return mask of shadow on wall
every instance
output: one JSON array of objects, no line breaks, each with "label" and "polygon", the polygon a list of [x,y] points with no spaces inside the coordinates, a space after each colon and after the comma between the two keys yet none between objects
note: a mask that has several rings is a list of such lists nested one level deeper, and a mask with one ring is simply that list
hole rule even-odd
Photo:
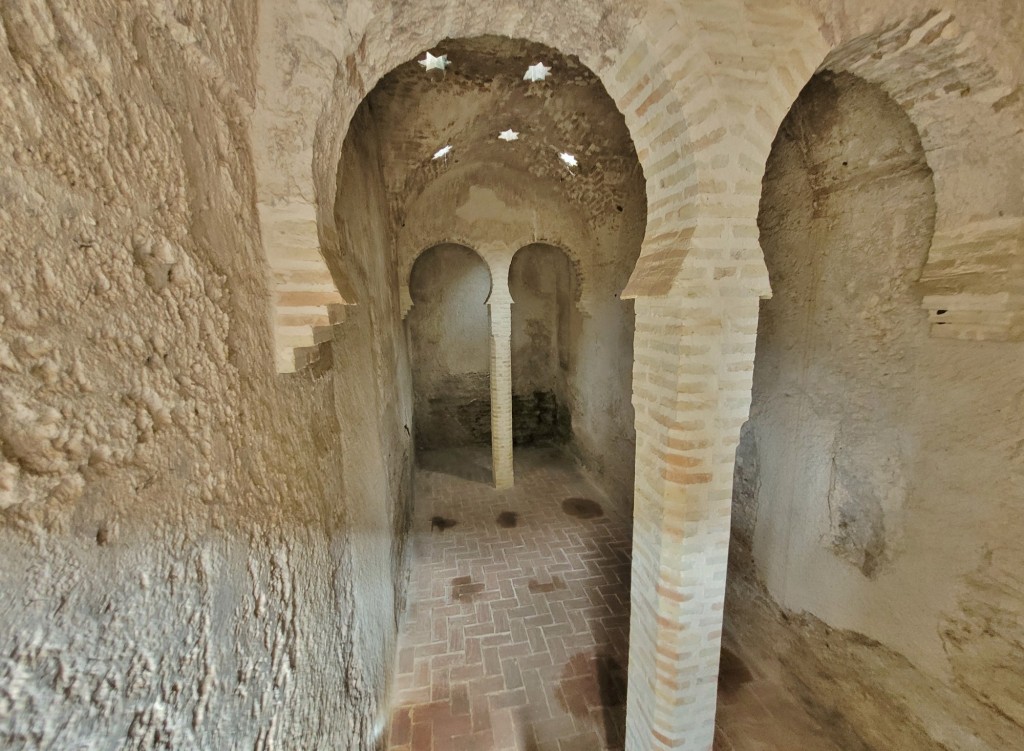
[{"label": "shadow on wall", "polygon": [[419,470],[449,475],[487,486],[493,488],[493,477],[490,451],[484,452],[478,447],[457,447],[436,451],[425,450],[417,452],[416,465]]}]

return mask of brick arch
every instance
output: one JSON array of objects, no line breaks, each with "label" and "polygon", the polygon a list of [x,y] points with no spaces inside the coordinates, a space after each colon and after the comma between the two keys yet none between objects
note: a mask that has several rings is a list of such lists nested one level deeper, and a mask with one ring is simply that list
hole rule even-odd
[{"label": "brick arch", "polygon": [[[358,51],[347,56],[344,72],[340,72],[333,83],[330,100],[318,122],[314,149],[313,174],[321,245],[327,251],[338,246],[338,231],[332,213],[338,184],[345,179],[335,173],[344,137],[356,106],[351,95],[357,91],[361,100],[388,71],[449,39],[495,34],[528,39],[576,56],[596,74],[624,116],[647,180],[648,230],[637,265],[633,294],[666,294],[687,250],[678,240],[686,235],[685,228],[693,224],[691,212],[679,211],[687,188],[697,184],[700,146],[692,140],[687,116],[714,98],[707,85],[701,48],[692,24],[682,24],[659,17],[619,24],[618,34],[603,30],[612,25],[582,16],[573,23],[555,15],[544,3],[527,3],[518,17],[506,18],[504,14],[481,13],[472,3],[449,3],[433,22],[404,37],[401,45],[371,42],[385,30],[369,28]],[[702,97],[676,98],[682,81],[694,79],[686,91],[703,91]]]},{"label": "brick arch", "polygon": [[544,239],[537,239],[522,245],[515,249],[510,258],[508,271],[511,272],[511,265],[519,253],[530,246],[545,246],[562,253],[569,262],[573,271],[574,285],[574,300],[577,310],[584,312],[583,292],[585,281],[582,264],[578,253],[569,249],[568,245],[558,240]]},{"label": "brick arch", "polygon": [[[284,130],[276,122],[298,121],[293,102],[270,114],[268,128],[257,122],[257,138],[286,154],[264,156],[259,169],[261,226],[276,287],[277,362],[279,370],[290,370],[291,356],[281,336],[283,318],[293,312],[286,345],[303,339],[301,326],[327,323],[327,305],[351,302],[333,283],[345,273],[330,274],[322,258],[336,257],[341,245],[334,209],[338,186],[345,178],[338,170],[343,145],[358,104],[386,73],[444,40],[494,34],[527,39],[577,57],[596,74],[625,118],[647,181],[647,230],[625,297],[668,294],[690,248],[700,214],[695,198],[709,147],[722,140],[722,128],[705,114],[717,101],[708,73],[713,65],[701,43],[702,35],[696,17],[717,13],[712,0],[700,0],[685,10],[669,2],[633,8],[609,1],[583,5],[569,16],[542,0],[526,0],[514,14],[497,14],[466,0],[460,0],[423,20],[414,4],[404,4],[362,19],[361,25],[345,27],[328,7],[304,21],[311,36],[339,61],[332,81],[323,76],[328,67],[303,71],[302,91],[325,90],[324,104],[312,133],[288,134],[308,147],[282,147],[277,134]],[[310,155],[312,175],[295,160],[302,152]],[[297,253],[310,268],[292,269]],[[291,82],[294,72],[273,74]]]},{"label": "brick arch", "polygon": [[1012,98],[1012,87],[987,60],[983,41],[947,11],[934,11],[865,28],[831,28],[835,42],[806,77],[798,78],[801,89],[816,71],[847,72],[879,87],[901,107],[917,129],[933,177],[937,210],[935,232],[920,284],[923,308],[927,311],[934,337],[1003,341],[1024,339],[1024,285],[1014,283],[1024,275],[1024,146],[1016,130],[1024,108]]},{"label": "brick arch", "polygon": [[[729,141],[729,131],[717,113],[719,100],[710,76],[714,64],[702,46],[702,25],[688,13],[702,14],[719,26],[722,10],[715,1],[698,0],[684,10],[674,3],[646,9],[644,18],[623,18],[632,5],[611,2],[580,5],[570,16],[552,4],[526,0],[511,19],[484,4],[450,3],[398,45],[383,46],[379,29],[364,33],[358,50],[345,57],[317,126],[313,154],[313,178],[319,242],[326,255],[338,246],[333,210],[343,178],[334,172],[352,110],[351,94],[365,95],[385,73],[445,39],[497,34],[533,40],[580,58],[601,80],[629,128],[646,181],[647,225],[639,256],[624,297],[636,298],[635,408],[637,439],[636,509],[627,720],[627,749],[710,748],[713,725],[715,684],[727,545],[705,550],[711,535],[728,534],[728,516],[721,513],[721,496],[731,488],[732,467],[720,457],[734,453],[743,401],[719,394],[738,388],[749,402],[749,385],[728,372],[737,368],[733,361],[753,360],[752,337],[735,346],[724,334],[756,322],[757,296],[766,287],[763,257],[756,257],[743,287],[722,321],[704,328],[702,301],[711,295],[728,298],[711,284],[690,289],[683,309],[675,298],[674,281],[687,270],[684,261],[698,246],[707,203],[699,199],[715,185],[713,161]],[[493,461],[497,487],[511,481],[511,462]],[[492,333],[495,351],[507,351],[507,330]],[[406,29],[399,9],[383,23]],[[492,406],[504,386],[492,374]],[[707,394],[695,395],[692,379],[695,372]],[[723,266],[734,270],[742,265],[730,258]],[[702,581],[695,595],[691,571]],[[716,223],[720,207],[713,207],[711,224]],[[692,355],[706,347],[708,355]]]},{"label": "brick arch", "polygon": [[489,280],[488,296],[485,303],[489,300],[494,287],[494,281],[491,265],[480,251],[476,248],[471,240],[465,237],[456,235],[448,235],[442,238],[423,245],[416,251],[408,255],[408,263],[403,263],[399,276],[401,307],[401,317],[405,318],[415,303],[411,295],[411,281],[416,265],[425,254],[441,246],[450,245],[461,247],[471,251],[475,254],[488,270]]},{"label": "brick arch", "polygon": [[[765,165],[779,127],[806,81],[811,77],[829,47],[814,16],[792,4],[739,0],[731,24],[710,25],[705,32],[708,47],[714,49],[716,87],[708,90],[721,101],[703,104],[707,126],[697,142],[710,169],[702,169],[700,182],[696,186],[702,206],[677,240],[687,246],[686,259],[672,284],[673,295],[691,297],[711,294],[731,299],[769,298],[772,294],[758,236],[757,217]],[[622,297],[637,297],[636,273]],[[690,91],[688,96],[704,98],[704,92]]]}]

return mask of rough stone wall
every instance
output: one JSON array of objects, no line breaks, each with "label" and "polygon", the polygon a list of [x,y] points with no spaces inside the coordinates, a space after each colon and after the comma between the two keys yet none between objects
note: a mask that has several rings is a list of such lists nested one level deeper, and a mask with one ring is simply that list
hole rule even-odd
[{"label": "rough stone wall", "polygon": [[361,495],[358,472],[344,476],[345,409],[365,397],[328,378],[274,375],[268,280],[254,209],[255,184],[246,121],[254,96],[255,7],[245,2],[141,3],[18,0],[0,7],[0,347],[0,600],[0,746],[7,748],[370,748],[396,617],[386,600],[378,613],[354,605],[367,591],[396,590],[394,521],[374,530],[385,552],[376,559],[359,550],[353,525],[382,508],[400,518],[403,456],[386,457],[396,480],[390,494]]},{"label": "rough stone wall", "polygon": [[486,264],[474,251],[460,246],[444,245],[427,251],[419,257],[412,271],[410,289],[414,305],[406,319],[412,356],[414,392],[415,441],[417,448],[426,449],[457,446],[490,444],[489,319],[486,304],[491,284],[490,273]]},{"label": "rough stone wall", "polygon": [[[902,711],[931,741],[952,748],[1004,748],[1024,740],[1024,698],[1019,687],[1024,599],[1007,578],[1024,563],[1019,541],[1024,531],[1011,507],[1024,492],[1024,457],[1021,453],[1024,346],[957,342],[929,337],[928,318],[921,309],[919,284],[936,221],[932,177],[916,129],[899,106],[880,89],[848,74],[824,73],[812,79],[781,127],[765,175],[760,225],[774,296],[762,305],[750,422],[738,452],[734,528],[739,544],[751,543],[754,563],[773,597],[787,610],[807,612],[848,633],[835,639],[866,637],[905,657],[924,675],[921,688],[900,687]],[[975,709],[958,715],[976,737],[968,745],[949,723],[933,720],[949,702],[969,702]],[[870,737],[869,722],[850,722]]]}]

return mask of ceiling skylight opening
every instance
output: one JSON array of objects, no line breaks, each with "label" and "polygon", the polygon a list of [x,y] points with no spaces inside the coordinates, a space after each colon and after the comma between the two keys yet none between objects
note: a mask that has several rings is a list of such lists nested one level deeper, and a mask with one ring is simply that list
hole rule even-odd
[{"label": "ceiling skylight opening", "polygon": [[425,58],[418,61],[420,65],[424,67],[425,71],[429,71],[434,69],[441,70],[443,73],[450,64],[446,54],[435,56],[429,51],[425,53]]},{"label": "ceiling skylight opening", "polygon": [[446,159],[452,150],[452,146],[449,143],[435,152],[432,157],[432,160]]},{"label": "ceiling skylight opening", "polygon": [[508,129],[501,132],[498,136],[499,139],[508,142],[515,141],[519,139],[519,132],[515,131],[512,129]]},{"label": "ceiling skylight opening", "polygon": [[572,154],[568,152],[559,152],[559,158],[567,168],[571,174],[575,174],[572,169],[579,166],[577,158]]},{"label": "ceiling skylight opening", "polygon": [[552,68],[541,62],[537,63],[529,66],[524,76],[524,80],[532,82],[542,81],[546,79]]}]

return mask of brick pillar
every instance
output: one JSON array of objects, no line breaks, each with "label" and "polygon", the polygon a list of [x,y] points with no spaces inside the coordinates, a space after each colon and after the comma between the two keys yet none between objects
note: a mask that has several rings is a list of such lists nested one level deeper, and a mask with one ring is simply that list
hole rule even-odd
[{"label": "brick pillar", "polygon": [[511,297],[507,291],[507,268],[504,276],[494,275],[492,293],[488,303],[490,314],[490,369],[492,465],[494,485],[499,489],[512,487],[514,483],[512,429],[511,327]]},{"label": "brick pillar", "polygon": [[759,295],[748,288],[735,295],[704,281],[667,298],[637,298],[633,401],[636,412],[637,441],[626,750],[631,751],[710,751],[713,742],[721,632],[730,527],[733,464],[740,426],[748,413]]}]

